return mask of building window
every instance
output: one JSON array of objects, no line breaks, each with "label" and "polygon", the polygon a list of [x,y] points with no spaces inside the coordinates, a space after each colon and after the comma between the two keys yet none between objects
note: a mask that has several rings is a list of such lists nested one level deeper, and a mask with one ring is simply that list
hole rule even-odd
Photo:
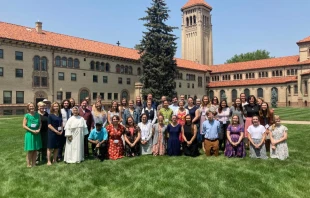
[{"label": "building window", "polygon": [[220,93],[220,98],[219,96],[220,100],[226,100],[226,94],[224,90],[221,90]]},{"label": "building window", "polygon": [[120,69],[120,73],[122,73],[123,75],[124,71],[124,65],[121,65]]},{"label": "building window", "polygon": [[0,49],[0,58],[3,59],[3,54],[4,56],[3,50],[4,49]]},{"label": "building window", "polygon": [[3,71],[3,67],[0,67],[0,76],[1,76],[5,75],[3,74],[4,72]]},{"label": "building window", "polygon": [[47,58],[46,57],[42,57],[41,60],[41,71],[47,71]]},{"label": "building window", "polygon": [[106,72],[110,72],[110,64],[108,63],[106,63]]},{"label": "building window", "polygon": [[202,77],[198,77],[198,87],[202,87]]},{"label": "building window", "polygon": [[39,71],[40,69],[40,57],[39,56],[35,56],[34,59],[34,70]]},{"label": "building window", "polygon": [[24,104],[24,91],[16,91],[16,104]]},{"label": "building window", "polygon": [[121,69],[120,65],[116,65],[116,73],[120,73]]},{"label": "building window", "polygon": [[179,83],[179,88],[183,87],[182,86],[182,83],[180,81]]},{"label": "building window", "polygon": [[108,76],[103,76],[103,83],[108,83]]},{"label": "building window", "polygon": [[[282,76],[283,75],[282,70],[274,70],[276,71],[272,71],[272,75],[273,77],[276,76]],[[291,75],[292,75],[292,74],[291,73]]]},{"label": "building window", "polygon": [[128,66],[125,66],[125,74],[128,74]]},{"label": "building window", "polygon": [[262,88],[258,88],[257,91],[257,97],[259,97],[263,98],[264,97],[263,93],[263,89]]},{"label": "building window", "polygon": [[97,99],[97,92],[93,92],[93,98],[92,96],[93,100],[95,100]]},{"label": "building window", "polygon": [[118,84],[122,84],[122,78],[120,76],[118,79]]},{"label": "building window", "polygon": [[68,58],[64,57],[62,59],[62,67],[67,67],[67,59]]},{"label": "building window", "polygon": [[132,66],[129,66],[128,71],[129,74],[132,75]]},{"label": "building window", "polygon": [[210,101],[212,101],[214,97],[214,92],[215,91],[211,90],[210,89],[209,94]]},{"label": "building window", "polygon": [[278,93],[278,89],[275,87],[274,86],[271,90],[271,95],[272,97],[272,93],[274,89],[277,95],[276,100],[277,101],[278,101],[278,97],[279,97]]},{"label": "building window", "polygon": [[74,68],[79,68],[79,65],[80,63],[78,59],[74,59]]},{"label": "building window", "polygon": [[112,93],[108,93],[108,100],[112,100]]},{"label": "building window", "polygon": [[255,78],[255,74],[253,73],[246,73],[246,79],[251,79]]},{"label": "building window", "polygon": [[61,60],[60,56],[56,56],[55,60],[55,64],[56,66],[60,66],[61,64]]},{"label": "building window", "polygon": [[16,78],[23,78],[23,69],[16,69]]},{"label": "building window", "polygon": [[125,99],[129,100],[129,95],[127,91],[122,91],[121,94],[121,98],[127,98]]},{"label": "building window", "polygon": [[71,92],[66,92],[66,99],[70,99],[71,97]]},{"label": "building window", "polygon": [[139,75],[140,77],[141,73],[141,68],[139,66],[137,70],[137,75]]},{"label": "building window", "polygon": [[291,75],[290,72],[290,70],[287,70],[287,74],[288,76]]},{"label": "building window", "polygon": [[245,90],[244,88],[244,93],[246,97],[247,98],[248,98],[250,94],[250,91],[247,87]]},{"label": "building window", "polygon": [[96,70],[99,71],[100,69],[100,62],[97,61],[96,64]]},{"label": "building window", "polygon": [[22,61],[23,59],[23,52],[16,51],[15,54],[15,60],[19,60]]},{"label": "building window", "polygon": [[71,73],[71,81],[76,81],[77,77],[76,79],[76,73]]},{"label": "building window", "polygon": [[63,92],[61,91],[57,91],[57,100],[63,100]]},{"label": "building window", "polygon": [[12,102],[12,91],[3,91],[3,104],[11,104]]},{"label": "building window", "polygon": [[234,102],[236,100],[237,96],[237,90],[235,89],[233,89],[231,95],[232,93],[232,102]]},{"label": "building window", "polygon": [[308,86],[307,81],[304,81],[304,95],[308,95]]},{"label": "building window", "polygon": [[3,110],[3,115],[13,115],[13,110]]},{"label": "building window", "polygon": [[100,93],[101,99],[104,100],[104,93]]},{"label": "building window", "polygon": [[93,75],[93,83],[98,83],[98,76],[97,75]]},{"label": "building window", "polygon": [[105,66],[104,62],[101,62],[100,70],[103,71],[105,70]]},{"label": "building window", "polygon": [[73,68],[73,59],[72,58],[68,58],[68,66],[69,68]]},{"label": "building window", "polygon": [[16,115],[24,115],[25,114],[25,110],[23,109],[16,109]]},{"label": "building window", "polygon": [[58,75],[58,80],[64,80],[64,72],[59,72]]},{"label": "building window", "polygon": [[291,86],[289,85],[287,87],[288,93],[290,96],[291,92]]},{"label": "building window", "polygon": [[127,84],[130,85],[131,83],[131,79],[129,78],[127,78]]},{"label": "building window", "polygon": [[187,83],[187,88],[190,88],[190,83]]},{"label": "building window", "polygon": [[33,79],[33,86],[36,87],[40,87],[40,77],[38,76],[34,76]]},{"label": "building window", "polygon": [[114,100],[118,100],[118,93],[114,93]]},{"label": "building window", "polygon": [[193,82],[192,87],[194,90],[194,84]]},{"label": "building window", "polygon": [[80,103],[87,97],[89,97],[89,92],[87,90],[83,89],[83,91],[82,89],[79,95],[80,97]]},{"label": "building window", "polygon": [[95,62],[93,61],[91,61],[90,65],[90,69],[93,70],[95,70]]},{"label": "building window", "polygon": [[41,83],[42,87],[47,87],[47,77],[41,77]]}]

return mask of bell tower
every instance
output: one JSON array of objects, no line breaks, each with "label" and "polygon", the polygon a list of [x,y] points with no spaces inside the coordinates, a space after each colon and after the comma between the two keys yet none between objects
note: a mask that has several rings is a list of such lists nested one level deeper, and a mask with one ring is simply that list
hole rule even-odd
[{"label": "bell tower", "polygon": [[212,7],[203,0],[188,0],[188,2],[182,7],[181,11],[183,12],[182,19],[182,58],[184,59],[193,61],[202,64],[209,65],[213,65],[213,45],[212,32],[211,13]]}]

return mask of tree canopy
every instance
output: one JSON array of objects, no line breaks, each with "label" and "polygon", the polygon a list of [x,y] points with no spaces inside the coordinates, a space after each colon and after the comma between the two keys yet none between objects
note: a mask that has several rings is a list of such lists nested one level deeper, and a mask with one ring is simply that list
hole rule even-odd
[{"label": "tree canopy", "polygon": [[270,56],[270,52],[269,52],[265,50],[257,50],[253,52],[243,53],[242,53],[238,55],[237,54],[232,57],[233,58],[228,59],[225,63],[231,63],[242,62],[255,60],[259,60],[263,59],[274,58]]},{"label": "tree canopy", "polygon": [[176,37],[173,33],[173,30],[177,28],[169,26],[166,23],[169,17],[169,11],[164,0],[152,0],[151,6],[146,11],[147,15],[139,20],[145,21],[146,32],[143,32],[143,37],[140,44],[136,45],[141,56],[140,60],[143,70],[140,80],[143,85],[142,93],[144,97],[151,92],[155,100],[159,101],[161,96],[164,95],[170,98],[176,94],[175,87],[175,80],[177,64],[174,58],[176,51]]}]

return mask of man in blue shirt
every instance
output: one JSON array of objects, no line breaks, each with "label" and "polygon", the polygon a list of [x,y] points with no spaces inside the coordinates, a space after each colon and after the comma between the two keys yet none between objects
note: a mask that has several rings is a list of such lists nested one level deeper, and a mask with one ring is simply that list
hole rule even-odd
[{"label": "man in blue shirt", "polygon": [[97,158],[101,161],[103,161],[107,153],[107,144],[108,134],[106,129],[102,127],[102,122],[98,122],[97,124],[96,122],[96,128],[95,128],[91,131],[89,136],[88,139],[89,142],[92,143],[92,150],[95,157],[96,158]]},{"label": "man in blue shirt", "polygon": [[214,116],[216,115],[216,112],[210,111],[207,114],[208,119],[207,120],[203,122],[203,128],[202,133],[204,136],[204,144],[205,152],[206,156],[211,156],[211,150],[213,154],[214,153],[215,156],[218,156],[219,152],[219,144],[218,135],[220,131],[220,122],[216,120],[214,120]]}]

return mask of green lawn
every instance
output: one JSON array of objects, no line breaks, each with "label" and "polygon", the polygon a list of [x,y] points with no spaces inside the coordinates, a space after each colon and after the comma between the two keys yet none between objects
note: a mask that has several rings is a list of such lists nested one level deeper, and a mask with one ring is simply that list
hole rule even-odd
[{"label": "green lawn", "polygon": [[282,120],[299,121],[310,121],[310,108],[299,108],[285,107],[281,107],[279,108],[275,108],[275,114],[279,115],[280,116]]},{"label": "green lawn", "polygon": [[120,160],[99,162],[91,159],[79,164],[68,165],[62,162],[49,167],[44,164],[33,168],[26,168],[25,155],[23,148],[24,131],[21,127],[22,118],[0,120],[0,137],[1,141],[0,148],[1,152],[0,165],[0,197],[90,197],[220,197],[307,197],[310,193],[310,142],[309,125],[286,125],[289,129],[289,146],[290,158],[285,161],[281,161],[273,159],[263,160],[250,159],[248,156],[244,159],[227,159],[222,154],[219,158],[202,156],[196,158],[182,157],[160,157],[146,156],[134,158],[125,158]]}]

